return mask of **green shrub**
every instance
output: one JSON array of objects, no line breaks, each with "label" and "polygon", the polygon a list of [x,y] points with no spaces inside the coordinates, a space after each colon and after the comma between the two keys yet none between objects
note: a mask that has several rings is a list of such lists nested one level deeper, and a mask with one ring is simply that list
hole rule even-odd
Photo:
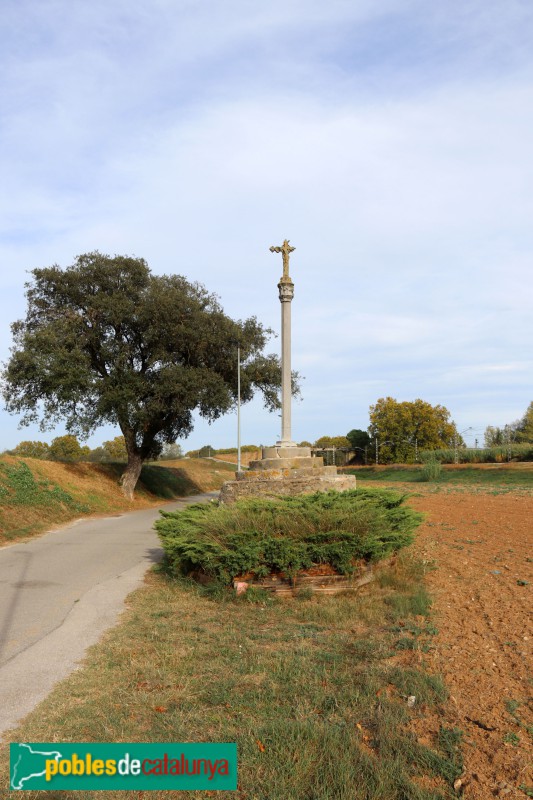
[{"label": "green shrub", "polygon": [[421,470],[421,480],[426,481],[433,481],[438,480],[442,472],[442,464],[434,455],[426,458]]},{"label": "green shrub", "polygon": [[250,573],[259,578],[278,571],[293,577],[298,571],[319,564],[329,564],[340,573],[350,576],[358,560],[378,561],[412,542],[414,530],[421,520],[421,515],[403,505],[405,495],[386,490],[366,490],[320,493],[312,495],[271,499],[256,498],[229,505],[203,504],[191,506],[179,512],[163,512],[156,525],[165,553],[165,566],[174,575],[186,575],[197,571],[226,584],[239,575]]}]

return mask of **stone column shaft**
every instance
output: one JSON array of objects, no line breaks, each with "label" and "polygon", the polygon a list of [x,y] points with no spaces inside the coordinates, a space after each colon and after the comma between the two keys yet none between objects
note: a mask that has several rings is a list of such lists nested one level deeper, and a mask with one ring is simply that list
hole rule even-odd
[{"label": "stone column shaft", "polygon": [[282,414],[281,437],[280,446],[293,446],[291,435],[291,408],[292,392],[291,369],[291,304],[294,294],[294,285],[291,280],[282,279],[278,285],[281,308],[282,346],[282,377],[281,394]]}]

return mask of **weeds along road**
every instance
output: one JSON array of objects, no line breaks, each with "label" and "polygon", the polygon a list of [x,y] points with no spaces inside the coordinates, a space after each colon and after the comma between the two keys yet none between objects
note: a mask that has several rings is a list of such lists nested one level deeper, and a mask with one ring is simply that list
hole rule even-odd
[{"label": "weeds along road", "polygon": [[[74,669],[88,647],[96,642],[104,631],[115,623],[124,606],[125,597],[141,583],[146,570],[161,558],[162,552],[153,524],[160,514],[157,507],[113,516],[79,521],[30,541],[0,549],[0,733],[4,732],[33,709],[50,691],[54,685]],[[201,494],[164,505],[165,510],[175,510],[187,504],[212,498],[216,494]]]}]

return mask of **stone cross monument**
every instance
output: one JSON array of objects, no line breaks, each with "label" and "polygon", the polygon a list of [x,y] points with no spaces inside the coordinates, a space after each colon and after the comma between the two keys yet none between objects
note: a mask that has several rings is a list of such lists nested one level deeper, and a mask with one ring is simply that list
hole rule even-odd
[{"label": "stone cross monument", "polygon": [[282,253],[283,263],[283,274],[278,284],[279,296],[281,307],[282,345],[282,382],[281,391],[282,423],[281,440],[276,443],[279,447],[293,447],[297,444],[291,440],[291,403],[292,393],[291,370],[291,303],[294,296],[294,285],[289,274],[289,254],[296,249],[290,245],[288,240],[284,240],[283,245],[270,247],[270,252]]},{"label": "stone cross monument", "polygon": [[282,428],[281,439],[275,446],[263,447],[261,459],[250,462],[248,470],[237,472],[235,481],[226,481],[221,490],[220,503],[232,503],[240,499],[255,496],[277,497],[281,495],[296,495],[335,490],[342,491],[355,488],[355,478],[350,475],[338,476],[336,466],[324,466],[322,457],[313,456],[310,447],[299,447],[291,439],[291,304],[294,294],[294,286],[289,273],[289,255],[295,248],[289,245],[289,240],[284,240],[283,245],[269,248],[271,252],[281,253],[283,258],[283,273],[278,285],[282,316]]}]

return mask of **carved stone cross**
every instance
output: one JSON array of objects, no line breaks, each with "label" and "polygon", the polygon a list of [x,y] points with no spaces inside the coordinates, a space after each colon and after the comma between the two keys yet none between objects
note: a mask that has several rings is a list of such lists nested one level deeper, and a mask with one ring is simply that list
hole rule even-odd
[{"label": "carved stone cross", "polygon": [[291,252],[295,250],[295,247],[289,245],[289,240],[285,239],[281,247],[279,246],[271,246],[270,249],[271,252],[282,253],[283,263],[283,279],[290,279],[289,272],[289,256]]},{"label": "carved stone cross", "polygon": [[283,258],[283,274],[278,284],[279,298],[281,305],[281,331],[282,335],[281,372],[281,411],[282,423],[281,440],[276,444],[285,447],[292,447],[296,445],[291,438],[291,396],[292,392],[291,379],[291,305],[294,295],[294,285],[289,275],[289,261],[290,253],[296,249],[289,244],[289,240],[285,239],[282,246],[270,246],[270,251],[274,253],[281,253]]}]

